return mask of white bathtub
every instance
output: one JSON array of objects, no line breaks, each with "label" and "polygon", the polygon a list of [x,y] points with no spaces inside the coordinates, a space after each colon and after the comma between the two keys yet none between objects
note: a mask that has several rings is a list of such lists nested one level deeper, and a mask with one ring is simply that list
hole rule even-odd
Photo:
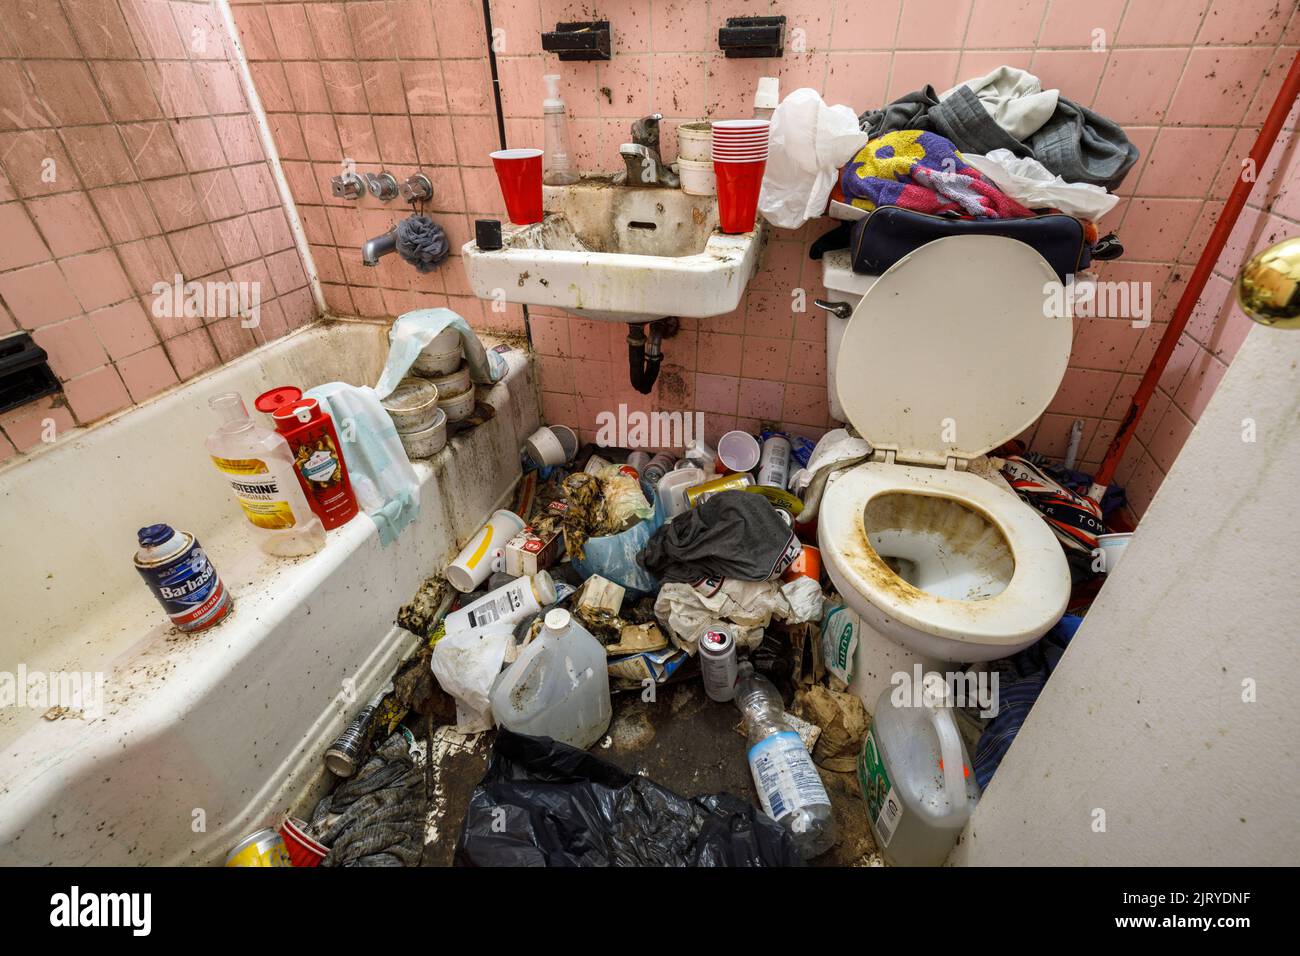
[{"label": "white bathtub", "polygon": [[[1,674],[103,673],[105,705],[99,715],[43,720],[43,707],[0,707],[0,864],[120,864],[218,863],[240,836],[270,822],[321,780],[321,752],[414,644],[413,636],[393,626],[396,611],[426,575],[442,567],[494,508],[507,501],[519,473],[519,447],[539,422],[532,367],[523,351],[507,352],[511,374],[485,396],[498,411],[495,420],[456,437],[432,461],[415,463],[422,483],[419,518],[383,549],[372,521],[363,515],[329,534],[325,549],[305,559],[264,557],[202,444],[216,422],[206,400],[220,391],[239,390],[248,403],[265,388],[291,383],[305,388],[332,380],[373,385],[387,351],[386,323],[335,321],[306,328],[0,472]],[[186,636],[173,630],[131,563],[137,528],[161,521],[198,535],[234,598],[234,613],[216,628]]]}]

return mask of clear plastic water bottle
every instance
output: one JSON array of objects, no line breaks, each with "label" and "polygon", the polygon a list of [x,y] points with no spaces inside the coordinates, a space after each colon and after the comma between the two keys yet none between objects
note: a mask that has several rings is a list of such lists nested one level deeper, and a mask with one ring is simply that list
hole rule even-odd
[{"label": "clear plastic water bottle", "polygon": [[781,695],[771,682],[754,672],[753,665],[746,661],[739,665],[739,679],[736,686],[735,701],[743,716],[747,734],[749,764],[763,811],[790,832],[803,859],[811,859],[825,852],[836,843],[831,804],[817,770],[799,735],[787,724]]}]

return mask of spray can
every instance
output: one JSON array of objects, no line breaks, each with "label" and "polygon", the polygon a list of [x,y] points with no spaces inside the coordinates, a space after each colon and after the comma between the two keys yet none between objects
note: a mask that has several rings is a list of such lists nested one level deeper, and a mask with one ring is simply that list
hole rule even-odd
[{"label": "spray can", "polygon": [[642,470],[643,484],[648,484],[652,489],[656,487],[663,475],[674,468],[675,460],[672,456],[664,453],[658,453],[650,460]]},{"label": "spray can", "polygon": [[135,566],[176,627],[183,632],[199,631],[217,623],[228,614],[232,606],[230,595],[196,538],[191,534],[175,531],[167,524],[154,524],[138,530],[139,549],[134,558]]},{"label": "spray can", "polygon": [[362,748],[384,698],[393,691],[393,684],[390,682],[375,695],[349,724],[324,754],[324,761],[328,769],[337,776],[345,778],[352,776],[356,771]]},{"label": "spray can", "polygon": [[733,701],[738,673],[736,645],[730,628],[719,622],[701,635],[698,645],[701,672],[707,697],[718,702]]},{"label": "spray can", "polygon": [[785,490],[788,484],[791,443],[783,436],[773,434],[764,441],[757,473],[757,485]]}]

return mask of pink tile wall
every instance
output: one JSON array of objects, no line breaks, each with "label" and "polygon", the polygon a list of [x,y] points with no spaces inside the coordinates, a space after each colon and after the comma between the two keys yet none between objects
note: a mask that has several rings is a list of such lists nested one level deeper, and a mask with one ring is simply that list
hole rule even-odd
[{"label": "pink tile wall", "polygon": [[[578,161],[585,171],[614,171],[631,121],[653,110],[664,113],[664,156],[674,157],[677,123],[748,114],[756,78],[776,73],[785,92],[803,85],[862,111],[930,82],[940,90],[1003,63],[1030,69],[1069,97],[1125,124],[1143,156],[1120,190],[1122,201],[1101,225],[1120,232],[1128,255],[1103,269],[1103,277],[1150,282],[1156,302],[1153,327],[1143,330],[1117,319],[1079,319],[1069,372],[1049,410],[1027,435],[1036,449],[1060,456],[1074,418],[1085,421],[1080,466],[1093,469],[1099,462],[1300,38],[1295,5],[1279,0],[874,0],[490,0],[507,142],[512,146],[541,144],[542,74],[562,73]],[[327,183],[349,157],[363,170],[425,171],[435,183],[435,198],[424,211],[447,229],[455,251],[467,240],[475,217],[502,217],[502,202],[487,155],[498,143],[481,0],[255,0],[235,5],[236,18],[332,312],[388,317],[420,305],[450,305],[480,327],[521,331],[522,310],[495,313],[473,297],[457,259],[424,277],[389,256],[374,270],[360,266],[359,244],[386,230],[408,210],[397,202],[332,200]],[[597,413],[625,403],[634,410],[703,410],[709,435],[770,420],[814,437],[831,426],[826,397],[825,320],[817,310],[794,311],[795,290],[822,296],[819,265],[806,259],[807,244],[830,225],[822,220],[795,232],[775,230],[741,308],[717,319],[689,322],[665,345],[666,361],[656,392],[644,397],[628,386],[624,329],[552,311],[532,309],[527,324],[540,365],[544,414],[594,434]],[[1142,511],[1241,341],[1248,325],[1230,303],[1229,280],[1245,254],[1299,223],[1293,119],[1243,218],[1119,473]],[[786,14],[788,49],[781,60],[728,60],[717,50],[716,31],[729,15]],[[613,21],[614,58],[602,63],[562,63],[541,51],[539,34],[559,21],[603,18]]]},{"label": "pink tile wall", "polygon": [[[0,335],[26,329],[49,354],[50,366],[63,384],[62,393],[0,415],[0,462],[134,404],[316,318],[312,297],[217,14],[209,0],[8,0],[0,45]],[[234,318],[158,318],[153,315],[153,285],[180,273],[187,280],[261,282],[261,325],[246,329]]]},{"label": "pink tile wall", "polygon": [[[487,38],[480,0],[358,0],[301,3],[254,1],[234,5],[235,19],[311,249],[328,308],[334,314],[391,317],[414,308],[450,306],[477,327],[524,333],[523,309],[513,305],[498,313],[473,296],[459,259],[459,250],[472,236],[473,218],[504,218],[503,204],[488,154],[500,146],[487,54]],[[350,160],[359,173],[390,170],[400,181],[420,170],[431,179],[435,196],[419,210],[445,228],[454,254],[438,271],[423,275],[392,254],[370,268],[362,266],[359,249],[366,239],[383,233],[412,210],[398,198],[386,204],[368,195],[359,200],[334,199],[329,182]]]},{"label": "pink tile wall", "polygon": [[[491,0],[500,64],[502,98],[509,145],[541,145],[542,74],[562,73],[579,163],[585,171],[614,171],[631,120],[653,110],[664,113],[665,157],[675,156],[675,125],[686,120],[748,115],[756,78],[776,73],[785,92],[806,85],[860,112],[930,82],[940,90],[1004,63],[1030,69],[1049,87],[1124,124],[1143,156],[1120,190],[1122,201],[1100,225],[1120,232],[1127,256],[1103,269],[1104,278],[1149,281],[1156,300],[1153,326],[1143,331],[1120,319],[1078,319],[1069,371],[1047,413],[1027,434],[1034,449],[1061,456],[1074,418],[1085,421],[1080,467],[1095,469],[1103,454],[1300,39],[1300,21],[1293,4],[1276,0],[1018,0],[644,0],[604,4],[571,0]],[[825,390],[825,321],[810,299],[821,294],[820,265],[806,259],[807,244],[830,225],[820,220],[796,232],[776,230],[743,304],[731,315],[689,323],[667,344],[662,380],[652,396],[641,396],[628,386],[623,329],[550,311],[530,309],[531,335],[540,360],[544,414],[593,433],[596,413],[625,401],[631,409],[702,409],[710,436],[770,420],[814,437],[830,426]],[[1294,115],[1256,190],[1119,473],[1139,514],[1145,508],[1250,325],[1231,303],[1230,279],[1247,252],[1300,229],[1300,181]],[[716,30],[728,16],[778,14],[788,17],[787,51],[781,60],[728,60],[717,50]],[[607,63],[562,63],[539,49],[539,27],[600,17],[613,21],[615,57]],[[793,312],[794,289],[806,289],[810,312]]]}]

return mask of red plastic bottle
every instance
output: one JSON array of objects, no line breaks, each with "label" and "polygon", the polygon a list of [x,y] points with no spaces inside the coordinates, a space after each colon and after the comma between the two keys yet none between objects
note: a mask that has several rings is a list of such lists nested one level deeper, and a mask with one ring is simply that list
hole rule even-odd
[{"label": "red plastic bottle", "polygon": [[271,390],[259,396],[255,403],[257,409],[270,414],[276,429],[286,440],[295,457],[295,469],[310,506],[327,530],[339,527],[357,514],[358,507],[341,451],[338,436],[331,417],[321,410],[318,400],[309,398],[303,400],[301,390],[291,385]]}]

